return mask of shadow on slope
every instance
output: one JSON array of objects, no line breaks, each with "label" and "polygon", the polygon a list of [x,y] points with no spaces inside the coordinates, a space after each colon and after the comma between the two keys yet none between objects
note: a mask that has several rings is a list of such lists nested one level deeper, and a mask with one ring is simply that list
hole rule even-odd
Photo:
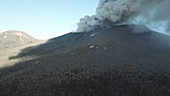
[{"label": "shadow on slope", "polygon": [[[23,62],[20,62],[9,68],[1,69],[1,76],[15,72],[19,72],[25,70],[25,69],[30,70],[43,67],[44,70],[47,70],[49,65],[51,69],[53,65],[56,66],[67,69],[68,67],[71,68],[83,67],[85,69],[97,68],[101,69],[102,67],[100,66],[107,66],[116,65],[121,66],[125,64],[132,66],[134,66],[140,70],[144,70],[150,72],[163,73],[170,74],[169,67],[170,69],[170,59],[169,61],[170,53],[170,44],[167,42],[170,42],[170,37],[165,35],[147,30],[141,33],[137,33],[131,32],[134,25],[128,26],[130,25],[123,25],[121,26],[115,26],[110,29],[102,31],[83,33],[69,33],[65,35],[56,38],[50,39],[47,43],[40,45],[24,49],[16,56],[9,58],[10,60],[20,58],[25,58],[36,57],[35,59]],[[94,67],[87,68],[92,65]],[[100,67],[95,67],[99,65]]]},{"label": "shadow on slope", "polygon": [[169,37],[158,33],[152,32],[146,32],[138,34],[129,32],[132,31],[128,26],[117,26],[107,30],[98,32],[82,33],[70,33],[60,37],[51,39],[47,43],[37,46],[31,48],[27,48],[22,51],[19,55],[15,57],[11,57],[10,59],[21,58],[32,56],[39,56],[34,59],[29,61],[21,62],[12,67],[4,69],[1,69],[0,74],[1,74],[0,83],[0,96],[6,96],[10,95],[17,96],[22,95],[35,96],[81,96],[125,96],[158,96],[162,95],[165,96],[169,96],[170,92],[170,80],[169,75],[170,62],[169,58],[170,54],[170,44],[164,44],[170,41]]},{"label": "shadow on slope", "polygon": [[[94,32],[88,33],[83,32],[81,33],[69,33],[62,36],[50,39],[45,43],[38,45],[30,47],[24,49],[16,56],[9,57],[9,60],[19,59],[22,60],[22,61],[14,65],[9,67],[3,68],[0,71],[0,77],[11,74],[16,73],[14,72],[18,73],[23,70],[31,68],[38,65],[40,67],[39,65],[40,61],[42,61],[45,67],[48,63],[52,64],[50,62],[56,63],[56,60],[52,57],[54,56],[59,59],[65,58],[69,58],[68,56],[64,56],[68,51],[73,50],[74,50],[74,46],[78,45],[81,42],[89,38],[90,38],[93,33]],[[72,55],[74,55],[74,53],[69,53]],[[32,58],[31,60],[28,58]],[[62,59],[61,63],[63,61]],[[39,60],[40,58],[41,60]]]},{"label": "shadow on slope", "polygon": [[[59,37],[50,39],[47,43],[39,45],[40,46],[27,47],[29,48],[24,49],[16,56],[10,57],[9,60],[18,58],[36,56],[42,56],[44,55],[56,53],[62,51],[66,49],[69,49],[75,45],[78,45],[82,46],[84,41],[87,42],[91,40],[89,39],[95,39],[92,37],[97,37],[97,40],[102,42],[102,40],[100,40],[102,36],[103,35],[107,34],[111,39],[117,39],[120,37],[120,39],[124,39],[128,40],[127,43],[132,42],[144,43],[143,44],[143,45],[147,44],[147,46],[151,46],[161,50],[161,51],[168,50],[169,50],[170,46],[169,41],[170,41],[169,36],[165,36],[165,35],[154,32],[146,28],[140,27],[142,26],[130,25],[123,25],[119,26],[115,26],[112,28],[108,30],[105,30],[106,32],[99,31],[95,32],[89,32],[73,33],[69,33]],[[112,36],[113,34],[115,36]],[[119,42],[118,40],[116,41]],[[109,36],[110,34],[111,36]],[[135,41],[133,41],[134,39]],[[131,47],[133,47],[132,45]]]},{"label": "shadow on slope", "polygon": [[40,56],[54,53],[55,55],[55,53],[60,51],[64,49],[65,48],[67,48],[74,45],[74,44],[78,44],[76,43],[83,41],[84,39],[88,39],[84,37],[90,34],[88,33],[70,33],[66,34],[62,36],[55,38],[49,39],[47,43],[43,44],[37,46],[29,47],[25,49],[23,49],[21,53],[20,53],[16,56],[10,57],[9,60],[18,58],[35,56]]}]

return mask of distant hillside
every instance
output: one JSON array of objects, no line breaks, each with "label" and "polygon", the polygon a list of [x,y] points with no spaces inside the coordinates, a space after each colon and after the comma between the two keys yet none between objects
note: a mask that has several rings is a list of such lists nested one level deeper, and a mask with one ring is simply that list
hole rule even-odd
[{"label": "distant hillside", "polygon": [[36,41],[36,39],[24,32],[15,30],[11,30],[9,31],[5,31],[7,32],[0,33],[0,48],[5,48],[14,47],[22,45],[33,42],[34,41]]},{"label": "distant hillside", "polygon": [[[24,49],[18,54],[9,58],[10,61],[20,59],[24,60],[19,62],[18,62],[13,66],[0,69],[0,96],[170,96],[170,40],[170,36],[169,36],[152,31],[146,28],[135,25],[122,25],[118,26],[113,26],[112,28],[104,30],[99,30],[91,32],[71,33],[55,38],[50,39],[45,43],[40,45],[29,47]],[[37,57],[29,60],[29,58],[33,57]]]},{"label": "distant hillside", "polygon": [[[9,60],[9,57],[17,55],[18,53],[22,51],[22,49],[24,49],[28,47],[35,46],[39,45],[47,41],[45,40],[38,40],[36,39],[24,32],[15,30],[10,30],[12,31],[8,31],[1,33],[0,34],[0,68],[8,66],[12,66],[13,65],[17,62],[23,61],[21,60],[23,59]],[[30,59],[29,57],[28,59]]]}]

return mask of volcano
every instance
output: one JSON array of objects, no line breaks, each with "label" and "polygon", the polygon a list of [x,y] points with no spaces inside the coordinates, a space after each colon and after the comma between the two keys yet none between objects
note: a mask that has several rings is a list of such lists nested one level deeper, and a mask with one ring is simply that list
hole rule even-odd
[{"label": "volcano", "polygon": [[[0,69],[0,96],[26,96],[24,95],[33,96],[169,96],[170,94],[170,49],[170,37],[166,35],[149,30],[148,28],[140,29],[138,25],[119,25],[113,27],[109,29],[98,30],[89,32],[71,33],[58,37],[50,39],[46,43],[39,45],[30,47],[23,49],[20,53],[15,56],[9,57],[10,61],[11,60],[26,58],[35,57],[30,60],[26,60],[18,63],[11,67],[5,67]],[[138,29],[139,32],[135,31]]]},{"label": "volcano", "polygon": [[10,31],[2,32],[0,35],[0,48],[4,48],[13,47],[19,46],[32,42],[36,41],[36,39],[24,32],[16,30],[8,30]]}]

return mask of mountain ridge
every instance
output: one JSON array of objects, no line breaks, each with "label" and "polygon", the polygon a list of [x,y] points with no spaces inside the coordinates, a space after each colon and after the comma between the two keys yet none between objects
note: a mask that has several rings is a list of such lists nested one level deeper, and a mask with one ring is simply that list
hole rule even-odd
[{"label": "mountain ridge", "polygon": [[0,46],[1,44],[0,48],[2,48],[15,47],[19,46],[29,43],[36,41],[38,40],[34,38],[26,33],[22,31],[14,30],[10,30],[8,31],[7,31],[0,33]]}]

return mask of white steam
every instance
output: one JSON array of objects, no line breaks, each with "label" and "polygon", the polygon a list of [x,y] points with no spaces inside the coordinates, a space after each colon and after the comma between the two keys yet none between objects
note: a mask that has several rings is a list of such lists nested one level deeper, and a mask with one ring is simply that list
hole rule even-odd
[{"label": "white steam", "polygon": [[170,8],[169,3],[170,5],[170,0],[99,0],[99,4],[96,10],[96,14],[92,16],[85,16],[84,18],[80,19],[80,23],[79,21],[78,26],[77,32],[87,32],[92,31],[98,28],[105,28],[110,27],[115,24],[137,24],[144,25],[154,30],[158,31],[162,31],[166,32],[170,30],[170,14],[169,10]]}]

